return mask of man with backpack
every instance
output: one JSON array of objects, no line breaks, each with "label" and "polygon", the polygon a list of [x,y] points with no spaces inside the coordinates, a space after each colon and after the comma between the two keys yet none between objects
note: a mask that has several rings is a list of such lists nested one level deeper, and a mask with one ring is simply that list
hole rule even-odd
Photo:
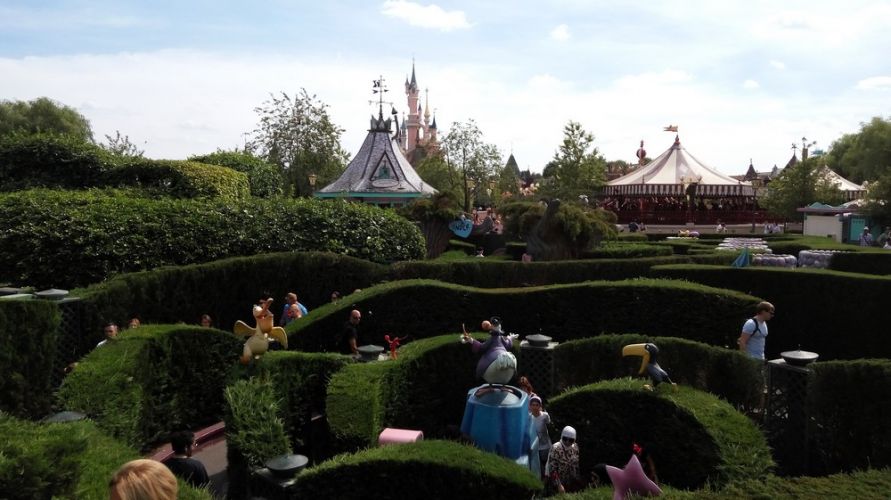
[{"label": "man with backpack", "polygon": [[761,360],[765,359],[764,351],[766,338],[768,334],[767,321],[773,317],[775,313],[775,308],[770,302],[760,302],[756,307],[756,313],[754,317],[747,320],[743,325],[741,334],[738,341],[740,351],[741,351],[756,359]]}]

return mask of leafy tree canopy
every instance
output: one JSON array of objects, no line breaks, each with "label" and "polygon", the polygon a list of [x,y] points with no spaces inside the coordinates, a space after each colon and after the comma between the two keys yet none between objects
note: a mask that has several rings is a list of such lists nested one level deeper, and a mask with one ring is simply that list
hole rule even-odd
[{"label": "leafy tree canopy", "polygon": [[203,163],[227,167],[247,174],[250,186],[251,195],[257,197],[265,197],[280,196],[283,192],[283,180],[280,169],[247,151],[235,150],[231,151],[219,150],[210,154],[190,157],[188,160]]},{"label": "leafy tree canopy", "polygon": [[73,108],[54,101],[46,97],[41,97],[31,101],[14,101],[8,100],[0,101],[0,137],[16,133],[32,134],[47,133],[71,136],[87,142],[93,142],[93,134],[89,121],[79,112]]},{"label": "leafy tree canopy", "polygon": [[474,120],[470,119],[466,123],[455,122],[443,141],[442,145],[445,159],[450,171],[454,172],[461,191],[466,190],[467,195],[463,197],[465,210],[469,210],[470,204],[489,188],[489,181],[496,179],[501,169],[501,156],[496,146],[484,142],[482,132],[478,127]]},{"label": "leafy tree canopy", "polygon": [[772,213],[790,220],[800,220],[804,217],[795,209],[817,202],[833,205],[844,202],[844,195],[838,187],[824,174],[827,168],[821,158],[809,158],[785,169],[770,183],[767,195],[758,201]]},{"label": "leafy tree canopy", "polygon": [[575,199],[581,194],[589,195],[605,183],[605,174],[606,162],[596,147],[593,146],[594,136],[583,129],[579,122],[569,121],[564,128],[564,139],[555,154],[554,159],[545,167],[544,176],[548,181],[544,187],[546,195],[566,199]]},{"label": "leafy tree canopy", "polygon": [[320,101],[315,95],[309,95],[304,88],[294,98],[283,92],[279,95],[270,95],[270,99],[255,109],[261,119],[245,149],[278,166],[287,182],[285,188],[286,194],[297,196],[310,196],[313,190],[309,182],[309,174],[317,175],[315,190],[333,181],[342,174],[349,157],[340,144],[341,129],[332,122],[327,110],[328,106]]},{"label": "leafy tree canopy", "polygon": [[128,157],[143,157],[144,151],[139,149],[136,145],[132,143],[127,135],[121,135],[120,131],[116,130],[114,138],[113,136],[107,134],[105,135],[106,141],[105,143],[99,143],[100,147],[116,155]]},{"label": "leafy tree canopy", "polygon": [[827,162],[832,168],[843,176],[857,183],[865,181],[873,181],[886,174],[891,172],[891,121],[875,116],[870,122],[861,124],[861,130],[857,133],[844,135],[833,143],[827,157]]}]

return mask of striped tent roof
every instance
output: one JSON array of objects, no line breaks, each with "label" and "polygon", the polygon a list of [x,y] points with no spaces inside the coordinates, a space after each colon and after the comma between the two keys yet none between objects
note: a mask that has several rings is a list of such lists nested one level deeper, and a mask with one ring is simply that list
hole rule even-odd
[{"label": "striped tent roof", "polygon": [[603,193],[608,196],[684,196],[686,184],[696,183],[696,194],[700,196],[753,196],[753,191],[750,183],[738,180],[723,174],[701,162],[685,150],[677,136],[674,145],[646,165],[628,174],[608,182]]}]

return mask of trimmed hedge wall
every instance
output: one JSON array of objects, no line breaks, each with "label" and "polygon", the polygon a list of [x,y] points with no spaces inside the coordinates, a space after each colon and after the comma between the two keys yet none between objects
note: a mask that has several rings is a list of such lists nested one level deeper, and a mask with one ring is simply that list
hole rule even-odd
[{"label": "trimmed hedge wall", "polygon": [[[881,334],[887,330],[887,304],[882,298],[891,297],[891,278],[824,270],[752,267],[741,269],[727,267],[684,265],[654,266],[652,274],[667,278],[685,279],[716,287],[739,291],[762,297],[777,306],[777,315],[769,322],[770,334],[766,344],[766,355],[769,359],[779,357],[780,352],[800,348],[819,353],[822,359],[854,359],[864,357],[891,357],[891,336]],[[746,316],[737,317],[737,324],[733,329],[738,335]],[[700,314],[714,314],[707,307]],[[745,313],[751,317],[754,313],[753,308]]]},{"label": "trimmed hedge wall", "polygon": [[201,314],[211,314],[215,325],[224,330],[230,330],[238,318],[253,325],[252,306],[264,291],[276,299],[273,307],[278,316],[282,310],[285,293],[298,291],[301,302],[312,310],[310,317],[315,316],[315,307],[329,302],[332,290],[348,291],[367,287],[379,280],[387,268],[367,261],[330,253],[307,252],[303,253],[280,253],[227,259],[204,264],[162,268],[152,271],[120,275],[104,283],[72,292],[85,301],[85,329],[96,337],[92,345],[102,339],[101,325],[110,320],[123,324],[135,313],[146,323],[168,323],[185,322],[198,324]]},{"label": "trimmed hedge wall", "polygon": [[52,375],[54,370],[59,369],[55,364],[59,324],[61,316],[56,304],[48,301],[30,300],[0,300],[0,384],[0,410],[22,418],[39,418],[46,415],[50,410],[52,402]]},{"label": "trimmed hedge wall", "polygon": [[686,387],[679,387],[677,393],[665,386],[654,392],[642,391],[640,380],[618,379],[594,384],[570,390],[551,400],[548,407],[556,432],[567,424],[576,427],[580,451],[580,472],[586,478],[596,463],[624,464],[631,455],[632,443],[638,443],[652,455],[661,482],[683,488],[697,488],[707,483],[718,484],[766,476],[773,463],[765,438],[752,422],[725,402],[712,395]]},{"label": "trimmed hedge wall", "polygon": [[606,243],[583,253],[584,259],[598,259],[602,258],[615,259],[625,259],[647,257],[651,257],[668,256],[673,255],[672,249],[643,243],[624,243],[612,244]]},{"label": "trimmed hedge wall", "polygon": [[[481,384],[476,380],[474,367],[480,355],[472,354],[470,347],[460,343],[458,333],[412,342],[400,348],[398,360],[375,363],[362,363],[349,366],[334,375],[328,388],[327,404],[329,425],[344,449],[354,449],[364,446],[374,446],[381,430],[386,427],[421,429],[427,438],[438,438],[450,435],[447,427],[460,425],[464,409],[467,391]],[[479,339],[483,341],[486,335],[480,335]]]},{"label": "trimmed hedge wall", "polygon": [[[0,432],[4,437],[0,442],[0,498],[30,500],[40,498],[70,498],[103,500],[108,498],[108,482],[115,471],[126,462],[140,457],[135,450],[112,439],[97,429],[94,423],[86,421],[52,424],[39,424],[16,419],[0,413]],[[179,480],[179,495],[180,500],[212,499],[208,491],[194,488]]]},{"label": "trimmed hedge wall", "polygon": [[112,341],[90,353],[64,381],[58,393],[60,404],[65,409],[82,412],[94,419],[105,431],[132,446],[142,448],[161,440],[167,432],[177,427],[197,428],[219,421],[222,416],[224,388],[242,350],[242,342],[233,335],[216,330],[178,325],[157,325],[122,332],[116,341]]},{"label": "trimmed hedge wall", "polygon": [[484,259],[475,259],[468,261],[428,261],[398,262],[391,265],[389,276],[391,280],[420,279],[430,279],[484,288],[516,287],[546,285],[560,283],[575,283],[591,280],[618,280],[637,277],[651,277],[650,268],[657,265],[685,263],[716,264],[730,264],[736,256],[713,254],[706,255],[650,257],[619,259],[582,260],[527,263]]},{"label": "trimmed hedge wall", "polygon": [[876,275],[887,275],[891,274],[891,251],[884,250],[882,253],[876,252],[852,252],[838,253],[833,255],[829,262],[829,268],[833,270]]},{"label": "trimmed hedge wall", "polygon": [[284,182],[279,168],[247,152],[231,151],[217,151],[213,153],[188,157],[189,161],[213,165],[223,166],[247,174],[250,187],[250,195],[257,197],[268,197],[282,195]]},{"label": "trimmed hedge wall", "polygon": [[812,365],[813,374],[809,382],[807,407],[811,425],[810,433],[812,440],[811,466],[818,473],[830,473],[865,468],[891,466],[891,426],[889,420],[891,407],[891,360],[864,360],[819,362]]},{"label": "trimmed hedge wall", "polygon": [[335,333],[341,331],[351,309],[363,311],[359,342],[383,345],[384,334],[411,335],[416,339],[459,331],[463,322],[471,328],[485,318],[498,314],[504,321],[506,330],[524,335],[541,332],[560,341],[595,336],[603,332],[630,331],[680,337],[720,346],[734,346],[742,323],[759,299],[737,292],[722,290],[685,282],[641,279],[616,282],[588,282],[579,284],[509,289],[483,289],[423,280],[408,280],[378,285],[355,294],[335,305],[329,304],[287,327],[290,348],[307,351],[335,350]]},{"label": "trimmed hedge wall", "polygon": [[243,199],[250,195],[247,176],[230,168],[198,163],[194,161],[154,160],[146,158],[117,156],[96,145],[66,136],[46,134],[8,136],[0,139],[0,191],[16,191],[35,188],[83,189],[97,187],[137,187],[146,189],[155,194],[185,198],[217,196],[228,199]]},{"label": "trimmed hedge wall", "polygon": [[137,198],[117,193],[36,190],[0,195],[0,281],[44,287],[70,288],[100,282],[112,275],[162,266],[207,262],[228,257],[285,251],[328,251],[379,262],[423,258],[425,246],[419,230],[410,222],[390,211],[363,204],[282,198],[231,202],[215,199],[178,200]]},{"label": "trimmed hedge wall", "polygon": [[541,490],[541,482],[532,473],[508,460],[466,445],[442,441],[426,441],[368,449],[355,454],[340,456],[303,472],[299,475],[292,494],[294,498],[327,498],[345,500],[363,500],[405,498],[461,498],[512,499],[531,498]]},{"label": "trimmed hedge wall", "polygon": [[103,177],[103,185],[107,187],[137,187],[159,195],[180,198],[218,197],[225,200],[242,200],[250,197],[250,189],[247,175],[229,168],[190,161],[172,160],[154,160],[143,158],[131,158],[121,162],[119,166],[106,171]]},{"label": "trimmed hedge wall", "polygon": [[557,393],[569,387],[584,385],[592,382],[626,376],[636,376],[640,366],[640,357],[623,358],[621,354],[622,347],[629,344],[649,342],[655,343],[660,349],[658,357],[659,364],[669,373],[674,382],[702,390],[723,398],[735,406],[754,407],[758,404],[763,384],[761,372],[761,364],[735,349],[716,347],[680,338],[664,337],[650,337],[634,334],[619,335],[603,335],[593,338],[570,341],[559,345],[555,349]]}]

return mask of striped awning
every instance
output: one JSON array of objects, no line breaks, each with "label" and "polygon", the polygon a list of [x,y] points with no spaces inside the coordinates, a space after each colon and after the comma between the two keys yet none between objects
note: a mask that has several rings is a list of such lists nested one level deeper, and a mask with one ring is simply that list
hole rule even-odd
[{"label": "striped awning", "polygon": [[[683,184],[627,184],[623,185],[604,186],[602,195],[609,196],[685,196],[685,188]],[[728,185],[723,184],[719,185],[698,184],[695,192],[695,196],[712,197],[750,197],[754,195],[753,187],[747,185],[740,184]]]}]

